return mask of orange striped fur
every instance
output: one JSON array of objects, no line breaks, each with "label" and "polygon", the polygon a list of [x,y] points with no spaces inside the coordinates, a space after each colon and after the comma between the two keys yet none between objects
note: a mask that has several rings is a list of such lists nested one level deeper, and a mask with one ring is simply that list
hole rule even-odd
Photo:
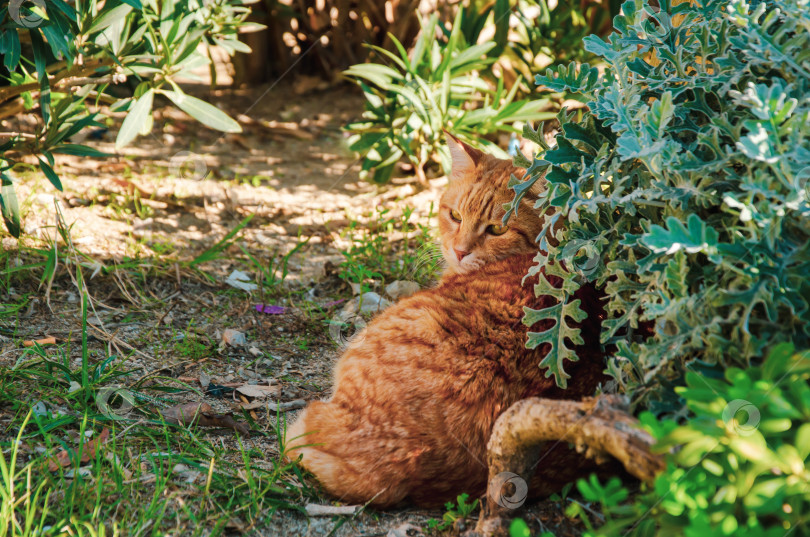
[{"label": "orange striped fur", "polygon": [[[478,495],[484,492],[487,478],[486,447],[494,422],[501,413],[518,400],[533,396],[578,399],[592,394],[603,378],[604,358],[598,340],[603,313],[598,294],[588,287],[577,294],[591,315],[580,325],[586,344],[578,349],[579,361],[565,366],[572,376],[567,390],[562,390],[538,367],[548,348],[525,349],[527,327],[522,324],[523,307],[539,308],[554,305],[552,296],[534,297],[533,287],[538,276],[523,281],[537,248],[533,241],[541,226],[530,207],[523,208],[506,233],[492,238],[481,236],[482,225],[497,222],[504,209],[499,205],[512,199],[506,185],[510,172],[517,172],[508,161],[499,160],[456,143],[458,149],[473,155],[471,163],[454,158],[454,176],[442,200],[441,231],[443,249],[448,249],[448,269],[437,288],[420,291],[385,310],[352,340],[335,369],[333,394],[330,400],[310,403],[286,433],[290,458],[302,455],[302,465],[314,474],[327,492],[343,502],[389,506],[407,501],[422,505],[440,505],[463,492]],[[581,473],[583,457],[562,444],[549,449],[534,481],[547,494]],[[459,263],[452,250],[462,244],[471,252]],[[461,224],[449,217],[451,209],[462,214]],[[532,329],[550,328],[554,321],[545,321]]]}]

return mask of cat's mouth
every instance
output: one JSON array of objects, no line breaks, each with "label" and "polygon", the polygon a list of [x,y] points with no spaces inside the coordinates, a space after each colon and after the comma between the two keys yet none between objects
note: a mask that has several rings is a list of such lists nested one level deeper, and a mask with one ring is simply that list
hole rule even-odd
[{"label": "cat's mouth", "polygon": [[465,274],[477,270],[486,264],[487,260],[478,257],[474,252],[459,261],[456,257],[451,257],[445,252],[443,252],[447,267],[445,271],[456,274]]}]

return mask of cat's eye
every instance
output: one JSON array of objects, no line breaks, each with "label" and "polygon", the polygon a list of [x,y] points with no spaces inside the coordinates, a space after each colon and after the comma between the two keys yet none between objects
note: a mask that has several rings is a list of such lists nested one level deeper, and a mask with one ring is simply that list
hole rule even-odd
[{"label": "cat's eye", "polygon": [[508,225],[496,225],[492,224],[494,225],[489,225],[486,229],[487,233],[493,235],[498,236],[502,235],[508,231],[509,227]]},{"label": "cat's eye", "polygon": [[462,221],[462,217],[460,213],[457,210],[453,209],[450,213],[452,219],[456,222],[460,222]]}]

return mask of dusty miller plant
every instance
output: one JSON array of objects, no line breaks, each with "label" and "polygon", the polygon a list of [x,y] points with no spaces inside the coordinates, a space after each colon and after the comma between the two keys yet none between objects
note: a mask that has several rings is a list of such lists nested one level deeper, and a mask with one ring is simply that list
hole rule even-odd
[{"label": "dusty miller plant", "polygon": [[[810,282],[810,204],[810,5],[807,0],[789,0],[759,3],[699,1],[675,5],[663,0],[658,7],[641,0],[625,1],[607,42],[593,35],[585,39],[586,49],[602,57],[607,66],[602,74],[588,65],[561,67],[536,77],[536,83],[555,91],[571,92],[589,108],[581,117],[563,113],[555,145],[549,149],[538,130],[525,129],[524,134],[544,147],[531,161],[518,156],[517,163],[528,168],[523,182],[512,180],[517,199],[545,173],[546,188],[535,208],[547,218],[536,266],[563,278],[562,288],[554,288],[542,277],[536,292],[558,295],[563,302],[553,308],[525,313],[527,326],[549,317],[558,321],[551,329],[529,334],[529,347],[547,344],[550,350],[543,364],[562,386],[567,382],[564,360],[577,360],[571,347],[582,340],[573,323],[586,315],[571,294],[589,281],[606,292],[607,315],[601,341],[618,347],[607,371],[636,400],[663,411],[680,408],[667,384],[681,383],[686,368],[744,366],[761,359],[774,344],[790,340],[799,348],[808,348]],[[552,232],[559,219],[565,224]]]}]

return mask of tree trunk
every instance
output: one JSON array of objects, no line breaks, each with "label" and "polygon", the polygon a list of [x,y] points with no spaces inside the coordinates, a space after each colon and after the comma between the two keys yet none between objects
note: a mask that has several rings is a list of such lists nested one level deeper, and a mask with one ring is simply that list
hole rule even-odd
[{"label": "tree trunk", "polygon": [[[526,399],[514,404],[497,419],[488,446],[489,477],[487,495],[477,526],[467,537],[484,536],[507,536],[509,524],[526,495],[543,442],[571,442],[582,455],[602,463],[612,457],[621,462],[629,473],[643,481],[651,481],[665,466],[663,457],[649,452],[654,440],[639,427],[636,419],[631,417],[622,396],[609,395],[578,401],[554,400],[535,398]],[[506,490],[510,483],[514,488]]]}]

